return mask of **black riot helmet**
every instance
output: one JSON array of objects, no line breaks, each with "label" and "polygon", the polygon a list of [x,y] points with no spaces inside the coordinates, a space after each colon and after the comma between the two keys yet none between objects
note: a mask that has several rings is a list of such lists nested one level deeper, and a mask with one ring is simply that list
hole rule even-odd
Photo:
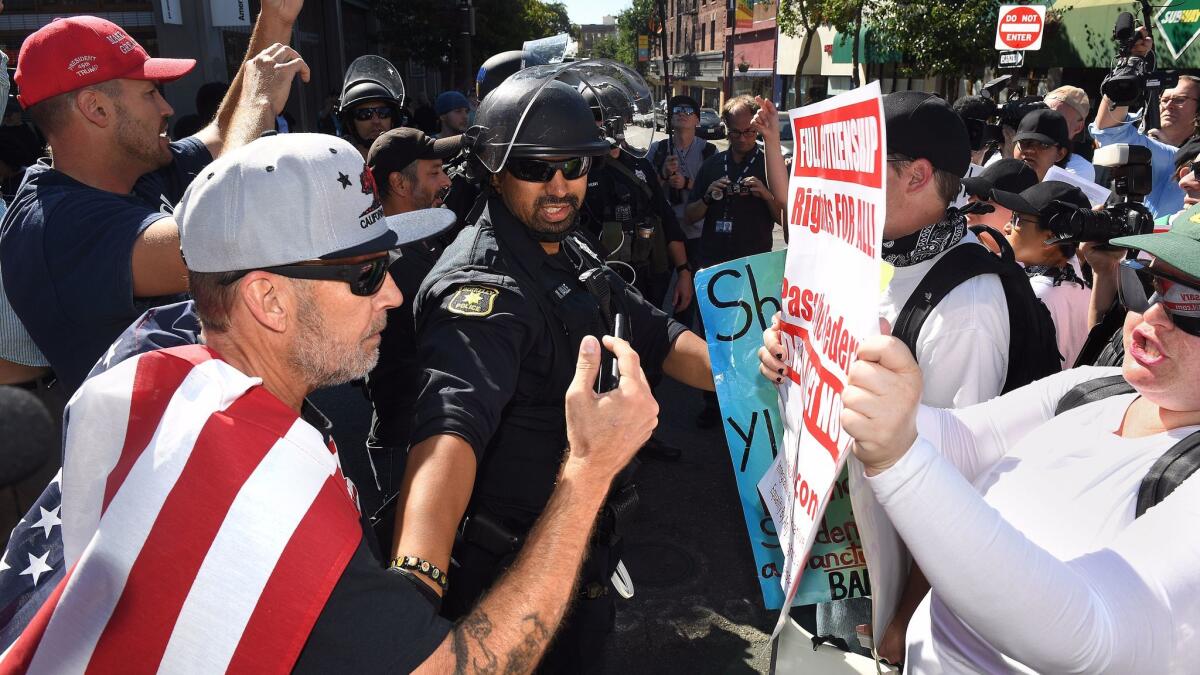
[{"label": "black riot helmet", "polygon": [[369,141],[358,136],[353,120],[353,108],[360,103],[375,100],[381,101],[392,110],[393,127],[399,127],[405,124],[403,105],[405,94],[403,80],[393,65],[381,57],[373,55],[366,55],[355,60],[347,70],[338,104],[338,116],[343,128],[353,141],[361,145],[370,145]]},{"label": "black riot helmet", "polygon": [[653,139],[653,133],[638,135],[636,140],[626,136],[625,131],[633,124],[635,116],[651,114],[652,108],[652,92],[641,76],[624,65],[606,59],[598,59],[570,63],[562,68],[558,76],[561,81],[575,84],[591,107],[594,121],[600,124],[607,136],[626,151],[638,157],[645,157]]},{"label": "black riot helmet", "polygon": [[547,64],[545,60],[534,54],[523,50],[512,50],[496,54],[486,60],[479,68],[476,79],[476,95],[481,100],[510,76],[521,70],[528,67]]},{"label": "black riot helmet", "polygon": [[485,98],[477,111],[474,127],[467,132],[472,153],[489,172],[500,173],[509,158],[543,158],[601,156],[610,150],[611,144],[595,123],[591,109],[578,88],[557,79],[561,66],[540,66],[521,71],[505,81]]}]

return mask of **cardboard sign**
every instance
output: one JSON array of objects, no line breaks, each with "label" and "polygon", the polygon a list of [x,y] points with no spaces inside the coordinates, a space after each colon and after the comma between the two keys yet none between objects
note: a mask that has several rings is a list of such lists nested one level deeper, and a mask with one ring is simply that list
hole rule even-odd
[{"label": "cardboard sign", "polygon": [[[783,347],[787,378],[779,390],[785,425],[783,447],[758,487],[775,522],[785,560],[781,581],[787,599],[794,597],[820,527],[820,520],[846,459],[851,439],[841,428],[842,391],[860,342],[878,332],[882,235],[885,217],[886,143],[880,83],[874,83],[789,113],[795,144],[788,208],[789,245],[781,291]],[[775,633],[783,624],[784,612]]]},{"label": "cardboard sign", "polygon": [[1045,16],[1045,5],[1002,5],[999,10],[995,47],[999,50],[1036,50],[1040,49],[1044,32]]},{"label": "cardboard sign", "polygon": [[[786,252],[778,251],[751,256],[701,270],[696,277],[696,297],[706,328],[706,336],[725,434],[765,607],[774,610],[784,606],[784,590],[779,582],[784,558],[773,523],[758,492],[757,482],[777,456],[784,437],[776,387],[759,373],[757,351],[762,343],[762,332],[769,326],[773,315],[781,309],[778,291],[782,284]],[[870,591],[861,540],[851,511],[847,475],[843,472],[825,515],[792,606],[865,596]]]}]

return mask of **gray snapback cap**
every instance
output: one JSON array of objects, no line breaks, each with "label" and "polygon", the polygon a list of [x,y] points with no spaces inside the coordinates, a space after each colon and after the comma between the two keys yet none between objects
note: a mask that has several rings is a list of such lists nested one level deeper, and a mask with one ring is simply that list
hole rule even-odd
[{"label": "gray snapback cap", "polygon": [[357,149],[344,140],[327,134],[297,134],[266,135],[215,160],[194,179],[173,213],[180,230],[182,252],[188,269],[197,272],[224,272],[257,269],[318,259],[333,259],[386,251],[444,233],[457,219],[449,209],[427,209],[385,217],[373,177]]}]

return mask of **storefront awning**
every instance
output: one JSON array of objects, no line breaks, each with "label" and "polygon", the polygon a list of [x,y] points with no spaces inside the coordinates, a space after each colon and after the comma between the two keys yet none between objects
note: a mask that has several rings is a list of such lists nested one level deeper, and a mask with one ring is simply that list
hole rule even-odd
[{"label": "storefront awning", "polygon": [[[859,51],[859,63],[864,64],[872,63],[876,64],[898,62],[901,61],[896,55],[883,51],[873,37],[873,30],[863,26],[860,30]],[[831,59],[834,64],[853,64],[853,34],[847,34],[839,33],[833,38]]]},{"label": "storefront awning", "polygon": [[[1041,50],[1026,53],[1026,66],[1039,68],[1060,67],[1111,68],[1117,44],[1112,39],[1113,24],[1121,11],[1133,13],[1137,24],[1142,23],[1140,4],[1126,0],[1056,0],[1048,11],[1046,33]],[[1178,0],[1168,6],[1159,6],[1152,18],[1155,25],[1154,38],[1158,67],[1169,69],[1200,69],[1200,41],[1195,39],[1200,27],[1200,0]]]}]

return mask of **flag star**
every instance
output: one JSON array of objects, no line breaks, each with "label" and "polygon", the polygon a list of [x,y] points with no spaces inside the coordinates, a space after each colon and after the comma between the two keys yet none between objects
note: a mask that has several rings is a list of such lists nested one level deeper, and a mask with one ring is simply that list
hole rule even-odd
[{"label": "flag star", "polygon": [[339,176],[338,181],[342,186],[344,190],[351,186],[351,182],[349,176],[339,171],[338,174]]},{"label": "flag star", "polygon": [[62,505],[55,507],[51,512],[39,506],[41,517],[39,521],[31,525],[29,529],[40,527],[44,529],[44,535],[48,538],[51,531],[55,526],[61,526],[62,522],[58,514]]},{"label": "flag star", "polygon": [[31,553],[27,554],[30,563],[29,567],[19,574],[32,576],[34,585],[37,584],[42,574],[53,570],[54,568],[45,563],[51,551],[47,550],[42,556],[36,557]]},{"label": "flag star", "polygon": [[62,469],[60,468],[50,483],[51,484],[58,484],[61,488],[62,473]]},{"label": "flag star", "polygon": [[11,566],[7,564],[6,559],[7,553],[6,549],[0,557],[0,572],[7,571],[5,570],[11,569]]}]

